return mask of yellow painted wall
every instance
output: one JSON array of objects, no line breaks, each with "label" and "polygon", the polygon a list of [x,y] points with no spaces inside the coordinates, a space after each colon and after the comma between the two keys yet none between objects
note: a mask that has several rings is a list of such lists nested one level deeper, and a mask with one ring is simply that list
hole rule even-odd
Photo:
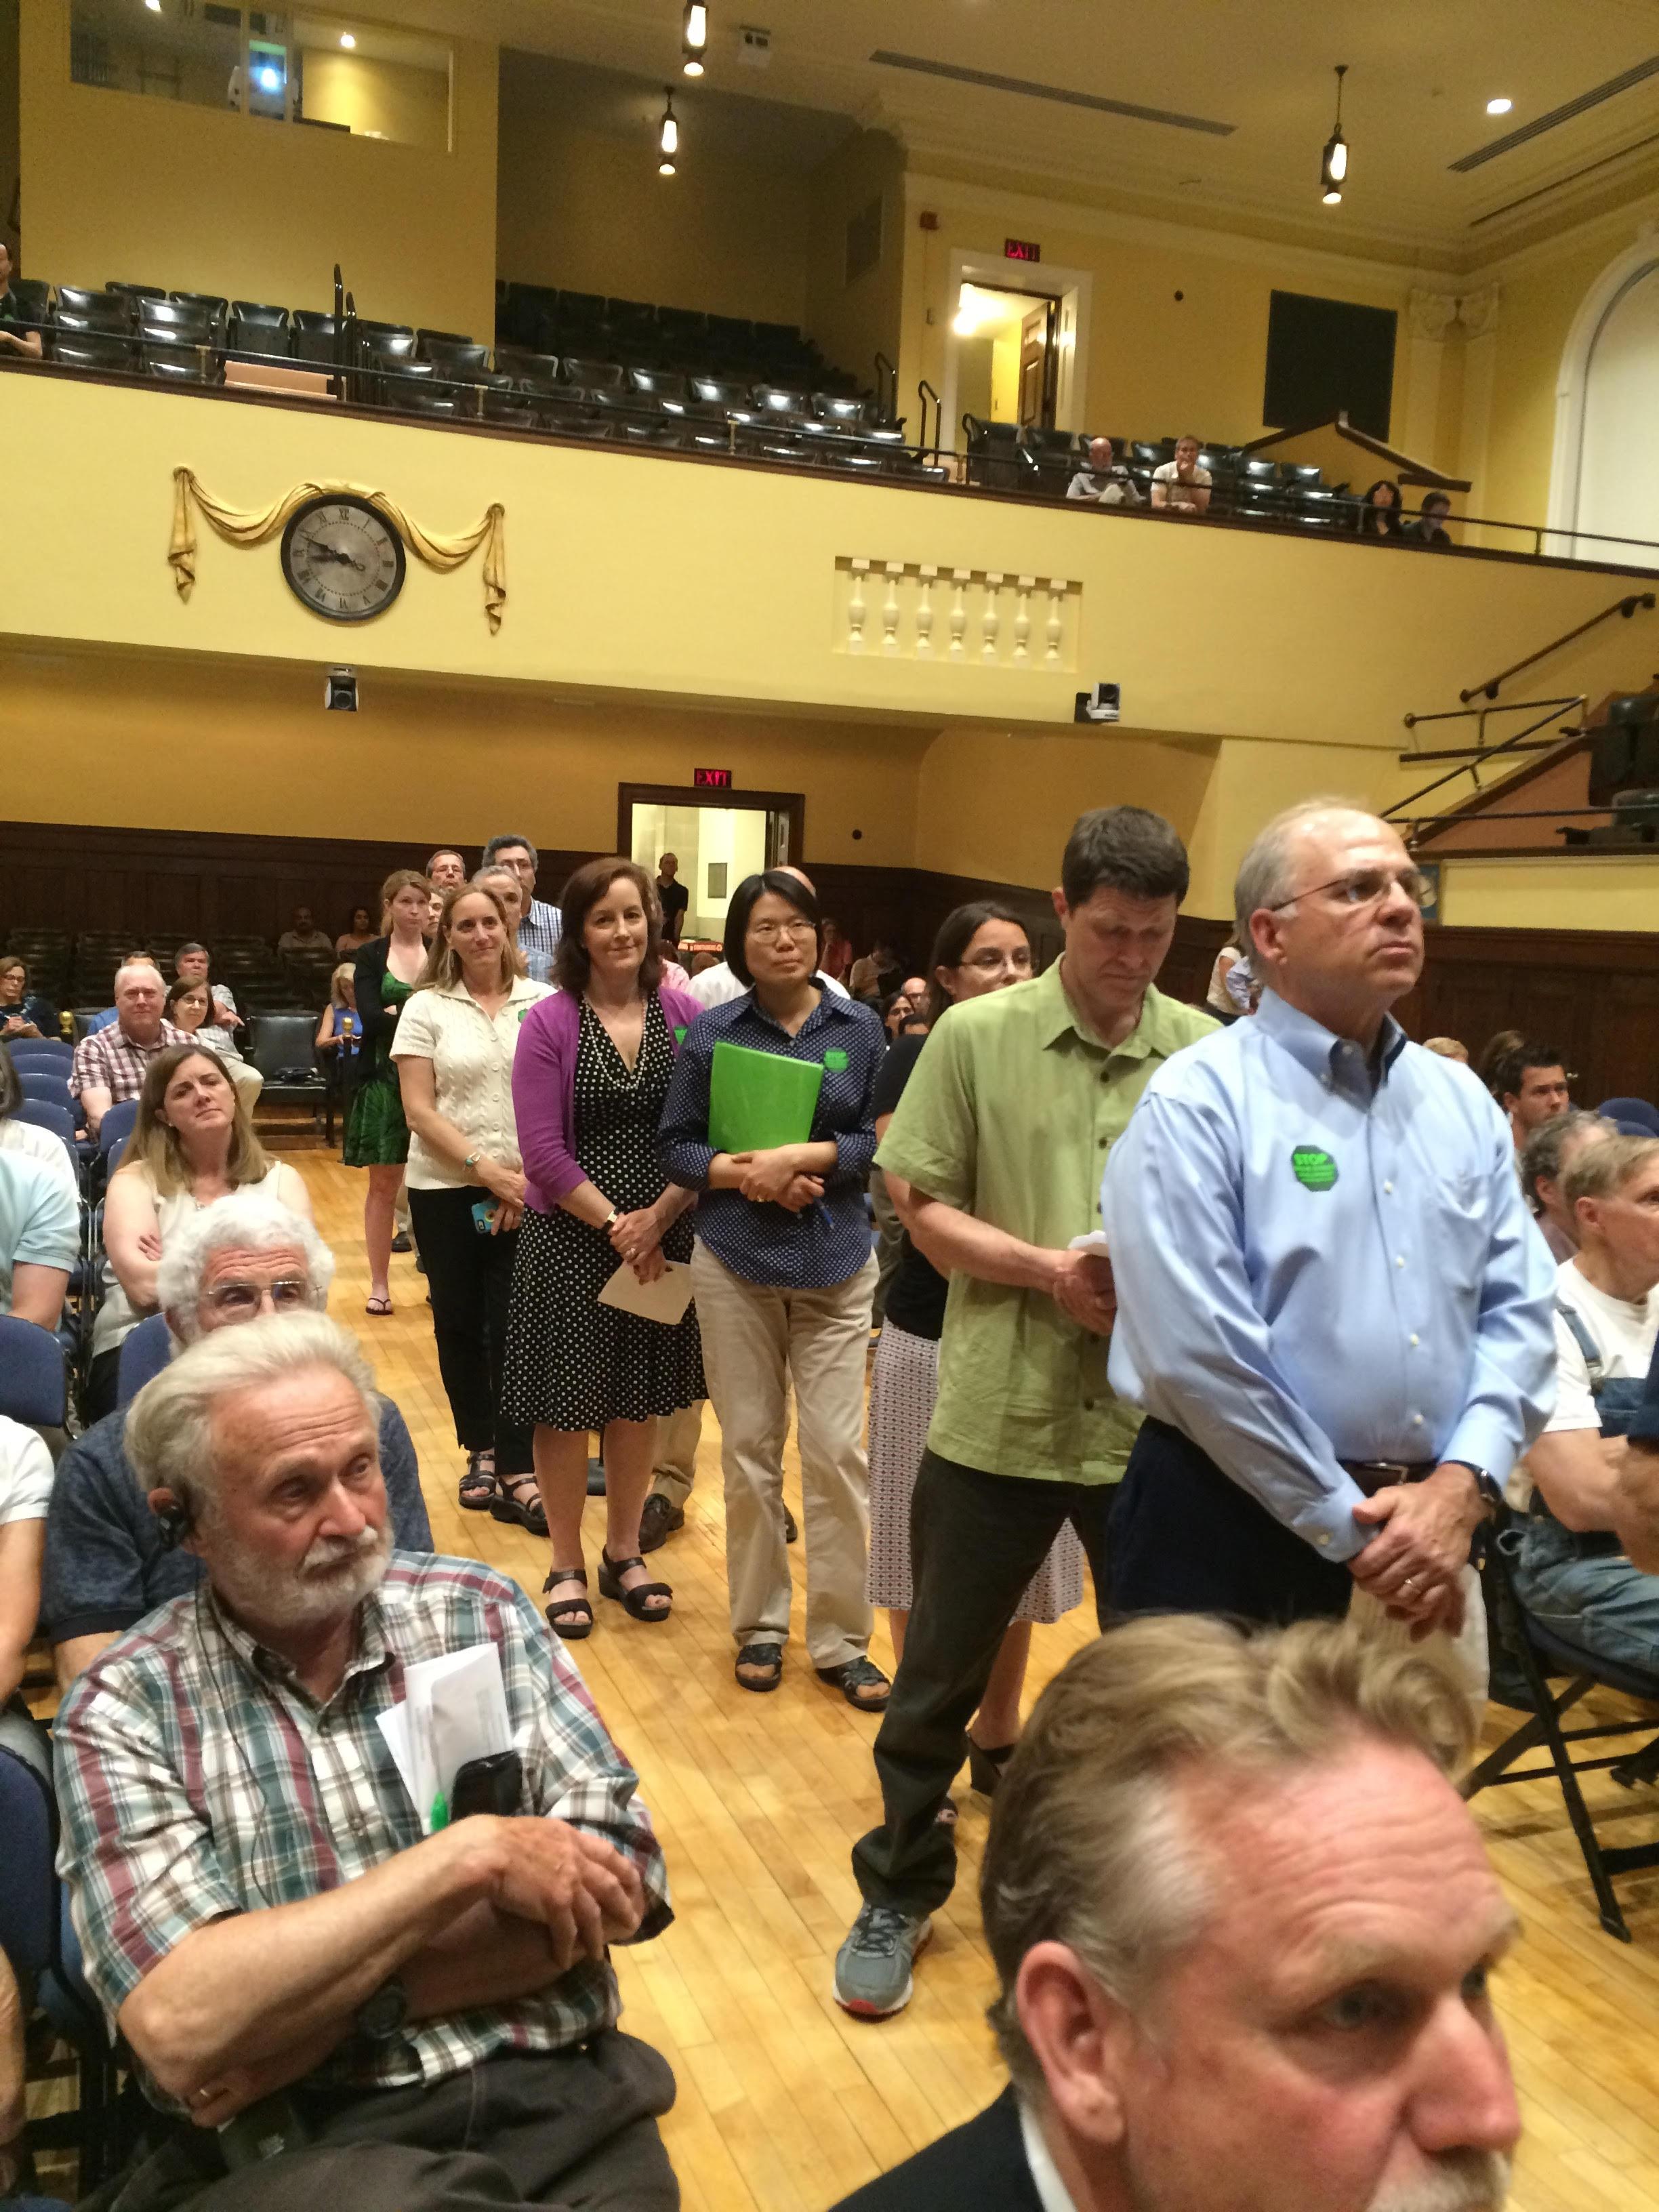
[{"label": "yellow painted wall", "polygon": [[808,858],[876,866],[908,866],[913,854],[915,770],[924,737],[863,721],[694,710],[679,706],[568,701],[535,687],[464,685],[366,672],[356,715],[325,713],[319,671],[290,664],[0,646],[0,749],[7,763],[3,807],[9,818],[253,834],[461,842],[475,848],[510,821],[550,848],[609,849],[616,839],[619,781],[690,784],[695,766],[731,767],[737,788],[799,790],[805,793]]},{"label": "yellow painted wall", "polygon": [[[923,374],[943,390],[946,337],[954,302],[949,296],[950,256],[956,251],[1000,257],[1005,236],[1037,237],[1043,259],[1037,267],[1004,264],[1009,277],[1041,290],[1049,267],[1087,270],[1095,280],[1083,428],[1150,439],[1188,432],[1224,442],[1243,442],[1271,428],[1261,418],[1269,296],[1274,288],[1392,308],[1404,319],[1410,278],[1357,260],[1319,267],[1270,242],[1226,245],[1201,233],[1149,239],[1146,225],[1117,224],[1108,211],[1054,204],[1041,216],[1013,190],[1004,199],[983,185],[954,189],[948,179],[913,188],[905,307],[902,386],[908,396]],[[1402,335],[1395,345],[1395,426],[1404,422],[1410,349]],[[916,222],[923,204],[939,216],[939,228],[924,233]]]},{"label": "yellow painted wall", "polygon": [[[1605,606],[1617,587],[1600,571],[1423,556],[1402,550],[859,481],[337,415],[331,409],[143,387],[118,388],[24,367],[3,370],[9,512],[29,516],[29,532],[0,533],[0,623],[16,635],[322,665],[334,659],[447,676],[496,676],[620,695],[957,723],[1072,725],[1074,691],[1102,678],[1122,684],[1126,732],[1397,748],[1405,714],[1455,704],[1456,691]],[[493,499],[504,502],[509,603],[499,636],[485,627],[478,563],[441,575],[411,560],[402,599],[373,625],[344,632],[307,612],[283,585],[276,548],[236,549],[202,526],[194,596],[182,601],[166,560],[173,465],[185,462],[233,507],[262,509],[308,478],[380,486],[434,532],[465,529]],[[1074,666],[948,659],[942,586],[933,655],[883,653],[873,614],[870,651],[847,652],[843,568],[851,557],[1070,580],[1079,611]],[[1551,661],[1551,681],[1596,696],[1647,675],[1650,647],[1629,625],[1610,624]]]},{"label": "yellow painted wall", "polygon": [[30,0],[22,17],[22,183],[27,211],[27,267],[36,276],[94,287],[112,278],[322,309],[331,305],[332,266],[338,260],[364,316],[490,336],[494,319],[496,60],[494,46],[464,39],[454,42],[454,151],[449,154],[289,126],[231,112],[72,85],[68,75],[70,0]]},{"label": "yellow painted wall", "polygon": [[503,279],[799,325],[805,312],[809,183],[805,174],[696,146],[688,122],[674,178],[659,177],[655,134],[643,125],[636,141],[571,128],[550,109],[542,91],[553,64],[517,52],[503,57],[500,76],[500,175],[496,252]]},{"label": "yellow painted wall", "polygon": [[1455,926],[1559,930],[1583,929],[1652,932],[1659,928],[1659,856],[1553,857],[1547,861],[1463,860],[1447,862],[1443,873],[1442,912],[1444,922]]},{"label": "yellow painted wall", "polygon": [[[805,328],[829,361],[854,374],[861,383],[873,384],[873,356],[878,349],[896,362],[899,347],[905,239],[902,149],[885,133],[866,131],[821,163],[811,178],[805,272]],[[849,219],[865,210],[878,194],[883,202],[881,253],[876,267],[846,283],[846,228]]]},{"label": "yellow painted wall", "polygon": [[448,149],[450,91],[447,72],[322,47],[303,51],[305,113],[309,120],[343,125],[357,133],[443,152]]},{"label": "yellow painted wall", "polygon": [[[19,241],[14,212],[20,177],[19,57],[20,0],[0,0],[0,232],[17,259]],[[27,272],[20,263],[20,274]]]}]

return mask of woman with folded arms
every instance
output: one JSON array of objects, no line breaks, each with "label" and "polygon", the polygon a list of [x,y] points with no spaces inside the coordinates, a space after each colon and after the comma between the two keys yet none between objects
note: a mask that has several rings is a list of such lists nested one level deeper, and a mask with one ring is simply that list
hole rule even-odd
[{"label": "woman with folded arms", "polygon": [[554,975],[560,989],[532,1009],[522,1026],[512,1085],[526,1185],[507,1338],[504,1405],[509,1420],[534,1425],[534,1464],[553,1543],[547,1620],[563,1639],[586,1638],[593,1625],[581,1539],[590,1431],[601,1432],[606,1478],[606,1540],[600,1555],[598,1589],[642,1623],[669,1617],[672,1586],[651,1579],[640,1552],[640,1517],[651,1481],[657,1421],[706,1396],[696,1311],[671,1324],[598,1302],[605,1285],[626,1266],[641,1285],[661,1279],[666,1261],[691,1258],[690,1194],[670,1183],[657,1160],[657,1128],[681,1040],[702,1009],[662,981],[661,916],[648,875],[630,860],[610,857],[580,867],[565,885]]},{"label": "woman with folded arms", "polygon": [[435,939],[413,994],[404,1008],[391,1048],[410,1138],[406,1174],[414,1234],[428,1273],[440,1370],[468,1470],[460,1483],[459,1504],[547,1534],[537,1488],[529,1430],[501,1417],[501,1378],[514,1268],[526,1188],[511,1091],[514,1056],[525,1018],[550,988],[527,980],[501,902],[490,890],[464,884],[444,892]]},{"label": "woman with folded arms", "polygon": [[133,1131],[107,1188],[104,1218],[106,1295],[94,1322],[86,1395],[88,1419],[99,1419],[116,1404],[119,1345],[143,1317],[156,1311],[155,1273],[167,1240],[198,1211],[236,1191],[257,1189],[310,1221],[313,1212],[306,1184],[295,1167],[270,1158],[254,1134],[246,1106],[224,1065],[212,1050],[191,1042],[167,1048],[152,1061],[141,1090]]},{"label": "woman with folded arms", "polygon": [[[864,1381],[875,1274],[863,1185],[875,1148],[872,1087],[884,1048],[880,1020],[871,1009],[836,995],[818,979],[819,912],[815,895],[796,874],[771,869],[742,882],[728,906],[724,955],[745,994],[703,1014],[686,1041],[665,1111],[659,1141],[662,1161],[674,1183],[700,1193],[693,1273],[708,1380],[722,1434],[729,1599],[738,1683],[767,1692],[781,1683],[792,1596],[781,1489],[791,1376],[797,1398],[807,1582],[806,1645],[817,1671],[860,1711],[884,1708],[890,1684],[866,1656],[873,1618],[866,1593],[869,1472],[864,1448]],[[714,1054],[720,1042],[818,1066],[823,1071],[807,1136],[799,1143],[727,1152],[710,1141]]]},{"label": "woman with folded arms", "polygon": [[[938,1392],[939,1352],[949,1284],[906,1234],[872,1366],[869,1407],[871,1492],[870,1597],[887,1610],[896,1656],[902,1657],[912,1594],[909,1537],[911,1497]],[[953,1004],[1030,980],[1033,971],[1030,942],[1024,924],[1006,907],[983,899],[959,906],[941,924],[929,962],[925,1032],[898,1036],[878,1074],[874,1102],[877,1138],[884,1137],[929,1035]],[[1053,1623],[1082,1601],[1082,1550],[1068,1522],[1027,1589],[1002,1643],[988,1690],[968,1734],[972,1786],[991,1795],[1020,1732],[1020,1702],[1033,1622]]]},{"label": "woman with folded arms", "polygon": [[371,1285],[365,1311],[375,1318],[392,1313],[389,1278],[395,1212],[410,1139],[390,1052],[399,1014],[425,968],[431,888],[425,876],[410,868],[392,872],[381,889],[383,935],[361,946],[355,961],[356,996],[362,1039],[354,1069],[356,1085],[345,1125],[343,1159],[346,1166],[367,1168],[369,1179],[363,1218]]}]

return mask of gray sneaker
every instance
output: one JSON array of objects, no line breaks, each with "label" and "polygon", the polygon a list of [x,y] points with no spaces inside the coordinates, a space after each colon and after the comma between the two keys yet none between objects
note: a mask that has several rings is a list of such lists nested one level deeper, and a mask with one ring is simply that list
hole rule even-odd
[{"label": "gray sneaker", "polygon": [[910,1916],[894,1907],[866,1901],[836,1957],[834,1988],[836,2002],[848,2013],[860,2017],[884,2018],[901,2011],[912,1997],[912,1963],[931,1937],[932,1922],[928,1916]]}]

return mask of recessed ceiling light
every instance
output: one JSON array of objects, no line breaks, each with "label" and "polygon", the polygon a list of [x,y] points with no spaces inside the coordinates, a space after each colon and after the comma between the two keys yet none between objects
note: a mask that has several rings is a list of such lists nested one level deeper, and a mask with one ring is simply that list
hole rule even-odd
[{"label": "recessed ceiling light", "polygon": [[1486,104],[1486,112],[1489,115],[1497,116],[1505,114],[1511,111],[1514,103],[1510,98],[1499,96],[1491,100]]},{"label": "recessed ceiling light", "polygon": [[340,34],[339,43],[342,48],[349,50],[355,49],[357,42],[354,34],[347,32]]},{"label": "recessed ceiling light", "polygon": [[161,0],[145,0],[145,5],[149,11],[158,13],[161,12]]}]

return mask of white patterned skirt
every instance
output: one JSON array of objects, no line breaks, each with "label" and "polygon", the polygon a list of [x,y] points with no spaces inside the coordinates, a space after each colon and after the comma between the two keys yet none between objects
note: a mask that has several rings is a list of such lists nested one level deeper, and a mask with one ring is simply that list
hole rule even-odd
[{"label": "white patterned skirt", "polygon": [[[913,1601],[910,1541],[911,1495],[937,1397],[939,1355],[938,1341],[913,1335],[888,1321],[884,1324],[873,1362],[869,1405],[870,1533],[869,1599],[876,1606],[908,1612]],[[1017,1620],[1051,1625],[1082,1601],[1084,1553],[1077,1534],[1069,1521],[1062,1528],[1012,1617]]]}]

